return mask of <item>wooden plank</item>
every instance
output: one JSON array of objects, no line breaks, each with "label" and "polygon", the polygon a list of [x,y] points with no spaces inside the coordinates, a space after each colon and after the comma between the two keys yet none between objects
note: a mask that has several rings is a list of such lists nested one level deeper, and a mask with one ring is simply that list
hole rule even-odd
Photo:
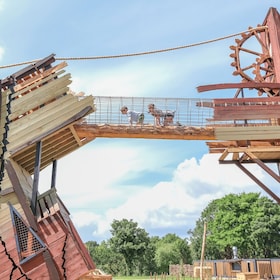
[{"label": "wooden plank", "polygon": [[75,96],[66,95],[56,101],[51,103],[32,113],[30,117],[21,122],[21,126],[13,130],[11,128],[11,134],[8,140],[10,143],[7,148],[11,151],[16,147],[28,142],[34,138],[36,138],[40,135],[44,135],[47,131],[51,131],[52,129],[56,127],[60,124],[66,121],[79,112],[87,106],[93,106],[92,99],[91,97],[83,99],[77,102],[74,97]]},{"label": "wooden plank", "polygon": [[12,183],[15,190],[15,192],[22,208],[30,226],[33,227],[34,230],[37,230],[37,225],[35,221],[34,217],[31,211],[30,207],[22,189],[21,186],[19,179],[11,161],[8,161],[6,164],[6,168],[9,175],[9,177]]},{"label": "wooden plank", "polygon": [[45,68],[49,68],[51,65],[51,63],[55,61],[54,54],[52,54],[48,56],[31,64],[11,75],[5,79],[1,81],[2,86],[7,86],[11,84],[10,77],[14,78],[17,81],[19,81],[30,76],[30,75],[39,70],[41,71],[45,69]]},{"label": "wooden plank", "polygon": [[25,196],[27,199],[31,199],[32,194],[33,182],[33,181],[30,174],[28,173],[20,166],[15,162],[10,159],[13,164],[13,167],[17,175],[20,182],[22,191],[23,191]]},{"label": "wooden plank", "polygon": [[247,106],[246,105],[242,106],[216,107],[214,109],[214,115],[213,119],[214,121],[221,120],[259,120],[264,119],[279,118],[280,116],[280,105],[251,105]]},{"label": "wooden plank", "polygon": [[280,115],[279,111],[280,107],[280,97],[270,97],[268,98],[227,98],[215,99],[213,100],[214,114],[212,121],[233,120],[257,120],[274,118],[278,118]]},{"label": "wooden plank", "polygon": [[[70,130],[66,128],[62,131],[58,133],[52,134],[52,137],[48,137],[45,139],[43,139],[42,152],[42,158],[43,158],[47,155],[45,154],[50,154],[53,150],[59,148],[59,146],[65,142],[72,141],[73,137]],[[35,145],[33,144],[24,149],[20,152],[20,154],[13,156],[13,159],[20,165],[25,166],[30,163],[34,164],[35,150]]]},{"label": "wooden plank", "polygon": [[42,213],[43,217],[44,218],[45,218],[49,216],[49,213],[44,200],[43,198],[41,199],[40,200],[39,198],[38,203],[40,209],[38,214],[37,212],[37,215],[41,215]]},{"label": "wooden plank", "polygon": [[74,128],[72,124],[70,127],[69,127],[72,133],[72,134],[76,141],[79,146],[82,146],[83,144],[81,141],[81,140],[77,134],[76,130]]},{"label": "wooden plank", "polygon": [[50,215],[53,215],[54,214],[54,210],[52,206],[52,202],[49,196],[50,195],[46,195],[44,199],[45,199],[46,203],[46,204],[48,207],[48,209],[50,213]]},{"label": "wooden plank", "polygon": [[[59,206],[56,192],[52,192],[51,194],[50,192],[50,198],[51,198],[54,210],[56,212],[60,210]],[[54,189],[53,187],[52,189]]]},{"label": "wooden plank", "polygon": [[50,103],[45,106],[14,122],[10,124],[9,138],[9,142],[11,143],[21,137],[25,134],[29,134],[34,128],[41,127],[42,130],[45,124],[50,122],[54,123],[55,122],[59,122],[59,116],[60,111],[66,110],[67,111],[75,101],[72,95],[65,95],[54,102]]},{"label": "wooden plank", "polygon": [[70,142],[66,144],[59,149],[55,151],[55,153],[44,156],[44,158],[42,160],[42,167],[44,167],[50,163],[53,159],[59,159],[68,154],[79,148],[79,146],[76,142]]},{"label": "wooden plank", "polygon": [[63,62],[59,64],[44,71],[38,75],[31,78],[24,82],[22,82],[14,87],[15,92],[16,91],[19,91],[26,87],[31,85],[40,80],[41,80],[46,77],[67,66],[67,63],[65,62]]},{"label": "wooden plank", "polygon": [[[61,70],[59,71],[46,76],[43,72],[33,84],[33,81],[30,85],[29,81],[24,82],[18,85],[15,86],[15,93],[12,94],[12,97],[15,99],[30,92],[31,91],[35,90],[40,87],[44,84],[49,82],[54,79],[56,79],[60,76],[66,72],[66,70]],[[26,82],[26,86],[22,87],[22,84]]]},{"label": "wooden plank", "polygon": [[[10,211],[10,210],[7,203],[9,201],[3,201],[2,203],[1,201],[2,207],[0,213],[0,224],[1,222],[0,232],[1,236],[3,236],[5,232],[11,228],[12,226]],[[8,196],[11,198],[11,202],[9,203],[18,203],[18,201],[15,197],[15,195]],[[3,204],[5,203],[6,205],[4,206]],[[2,201],[2,198],[1,199]]]},{"label": "wooden plank", "polygon": [[270,104],[271,105],[280,103],[280,97],[254,97],[250,98],[223,98],[213,99],[213,102],[214,106],[231,106],[246,105],[253,104],[251,105],[257,104],[262,105],[266,105]]},{"label": "wooden plank", "polygon": [[4,190],[8,189],[12,187],[12,185],[7,174],[7,172],[5,172],[4,175],[4,177],[1,183],[1,187],[2,191],[6,191]]},{"label": "wooden plank", "polygon": [[[21,146],[18,147],[13,151],[10,153],[16,153],[26,147],[36,143],[38,141],[48,136],[53,135],[52,133],[56,133],[61,129],[65,128],[70,124],[74,123],[75,122],[88,113],[91,107],[87,106],[87,107],[83,109],[69,119],[62,123],[57,127],[53,128],[51,131],[47,131],[45,134],[41,135],[37,138],[32,139],[30,142],[25,143]],[[53,160],[52,158],[51,160],[48,164],[49,166]],[[71,152],[73,151],[69,151],[69,153]],[[33,171],[28,171],[31,172]],[[55,158],[55,155],[54,156]]]},{"label": "wooden plank", "polygon": [[[73,138],[72,139],[71,141],[56,142],[57,148],[54,147],[47,152],[44,152],[44,154],[42,154],[41,163],[41,169],[42,169],[47,166],[55,159],[59,159],[62,157],[79,148],[79,146]],[[23,165],[22,166],[28,171],[33,174],[34,162],[33,158]]]},{"label": "wooden plank", "polygon": [[214,90],[225,89],[244,88],[258,89],[263,88],[276,89],[280,89],[280,83],[274,83],[260,82],[262,83],[254,82],[243,82],[239,83],[225,83],[219,84],[205,85],[197,87],[197,91],[200,92],[210,91]]},{"label": "wooden plank", "polygon": [[72,75],[68,74],[60,78],[54,80],[23,96],[14,100],[11,105],[11,114],[9,115],[9,119],[12,120],[19,117],[24,114],[41,106],[48,102],[51,102],[57,98],[64,94],[69,90],[68,85],[72,82],[70,79]]},{"label": "wooden plank", "polygon": [[13,205],[19,203],[18,199],[14,191],[3,195],[1,195],[0,199],[1,207],[1,211],[2,211],[4,206],[3,205],[8,203],[9,202]]},{"label": "wooden plank", "polygon": [[[63,224],[63,220],[62,222],[60,218],[55,212],[54,216],[51,216],[51,215],[45,219],[40,220],[39,224],[38,222],[38,227],[39,227],[41,231],[44,236],[44,240],[45,239],[48,246],[50,249],[51,244],[62,238],[65,239],[65,233],[63,229],[62,227],[61,229],[61,224]],[[55,215],[57,218],[57,219],[54,217]]]},{"label": "wooden plank", "polygon": [[[59,88],[55,91],[52,91],[53,94],[57,96],[57,98],[52,99],[54,100],[49,99],[50,101],[43,104],[43,106],[33,107],[32,109],[28,110],[29,106],[28,103],[24,103],[25,106],[21,109],[10,116],[9,117],[12,121],[10,125],[13,128],[17,126],[19,126],[18,123],[18,121],[24,121],[26,117],[30,116],[30,114],[31,114],[39,110],[40,110],[47,105],[65,96],[65,94],[68,90],[68,89],[67,85],[66,87]],[[36,100],[37,96],[37,94],[35,97]],[[20,111],[25,111],[21,113]],[[19,119],[14,119],[17,118]]]},{"label": "wooden plank", "polygon": [[[64,129],[58,131],[43,139],[43,151],[44,153],[44,149],[48,149],[49,145],[50,146],[58,144],[55,142],[60,142],[61,140],[61,138],[67,138],[72,137],[70,133],[68,128],[62,128]],[[21,164],[25,164],[26,162],[27,161],[32,160],[35,154],[35,145],[33,144],[31,145],[29,145],[25,148],[13,155],[13,159]]]},{"label": "wooden plank", "polygon": [[280,139],[280,132],[279,127],[275,126],[260,126],[262,127],[254,126],[244,126],[242,127],[219,127],[215,128],[215,136],[217,140],[261,140]]}]

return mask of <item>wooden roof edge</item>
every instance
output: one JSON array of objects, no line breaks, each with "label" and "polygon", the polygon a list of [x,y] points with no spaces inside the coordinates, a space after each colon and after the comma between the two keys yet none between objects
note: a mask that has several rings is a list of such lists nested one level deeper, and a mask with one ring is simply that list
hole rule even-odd
[{"label": "wooden roof edge", "polygon": [[40,60],[39,60],[32,64],[18,71],[13,74],[2,80],[0,80],[0,87],[2,88],[6,86],[12,85],[14,82],[14,80],[20,79],[25,76],[26,76],[40,68],[48,66],[55,61],[55,57],[54,59],[55,54],[52,54],[48,56]]}]

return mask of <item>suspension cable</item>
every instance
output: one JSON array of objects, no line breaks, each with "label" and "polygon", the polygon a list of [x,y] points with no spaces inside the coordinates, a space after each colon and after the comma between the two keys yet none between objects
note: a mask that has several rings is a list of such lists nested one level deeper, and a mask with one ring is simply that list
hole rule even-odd
[{"label": "suspension cable", "polygon": [[[267,26],[259,26],[255,28],[249,28],[248,30],[218,38],[187,45],[180,46],[169,48],[157,50],[148,51],[144,52],[132,53],[113,55],[103,56],[99,56],[77,57],[59,57],[55,59],[57,60],[61,60],[65,61],[74,60],[88,60],[109,59],[120,58],[125,57],[140,56],[153,54],[166,52],[179,50],[181,49],[193,47],[211,43],[222,40],[241,35],[245,33],[250,33],[253,31],[262,31],[268,28]],[[36,62],[41,60],[42,59],[38,59],[34,60],[28,61],[18,63],[0,66],[0,69],[8,68],[13,67],[19,66],[27,64],[31,64],[36,63]]]}]

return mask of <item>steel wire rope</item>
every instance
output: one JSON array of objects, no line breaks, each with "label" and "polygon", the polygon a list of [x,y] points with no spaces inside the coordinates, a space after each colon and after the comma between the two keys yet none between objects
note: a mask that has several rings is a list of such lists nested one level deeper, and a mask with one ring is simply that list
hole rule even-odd
[{"label": "steel wire rope", "polygon": [[[241,35],[245,33],[249,33],[253,31],[260,31],[268,28],[268,26],[260,26],[253,28],[249,28],[248,30],[217,38],[192,44],[179,46],[170,48],[155,50],[143,52],[134,53],[120,54],[116,55],[100,56],[77,57],[59,57],[55,59],[57,60],[61,60],[65,61],[74,60],[88,60],[109,59],[137,56],[147,55],[166,52],[178,50],[186,48],[194,47],[219,41],[227,39],[233,37]],[[28,61],[23,62],[0,66],[0,69],[8,68],[13,67],[19,66],[27,64],[31,64],[36,63],[36,62],[41,60],[42,59],[38,59],[34,60]]]}]

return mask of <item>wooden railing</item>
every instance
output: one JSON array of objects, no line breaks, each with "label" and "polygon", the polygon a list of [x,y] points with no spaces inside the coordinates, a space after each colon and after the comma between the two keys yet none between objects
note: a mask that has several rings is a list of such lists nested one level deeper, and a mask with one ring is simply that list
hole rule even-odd
[{"label": "wooden railing", "polygon": [[56,189],[54,188],[49,189],[49,190],[38,196],[37,201],[37,218],[40,219],[45,218],[51,215],[52,215],[59,210],[59,204],[58,206],[59,199],[56,193]]}]

